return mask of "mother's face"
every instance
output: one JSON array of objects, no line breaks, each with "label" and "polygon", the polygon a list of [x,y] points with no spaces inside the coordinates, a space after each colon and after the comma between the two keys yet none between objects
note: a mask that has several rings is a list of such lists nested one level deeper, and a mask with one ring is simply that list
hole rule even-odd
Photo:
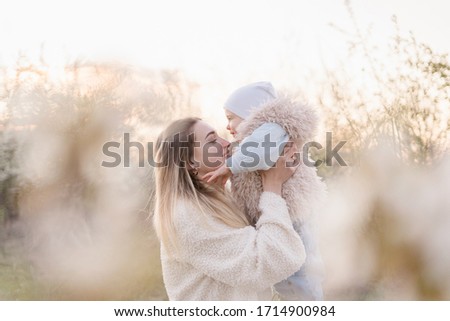
[{"label": "mother's face", "polygon": [[192,128],[195,136],[194,159],[200,177],[220,167],[225,161],[228,155],[228,148],[230,144],[228,141],[218,136],[214,128],[202,121],[198,121]]}]

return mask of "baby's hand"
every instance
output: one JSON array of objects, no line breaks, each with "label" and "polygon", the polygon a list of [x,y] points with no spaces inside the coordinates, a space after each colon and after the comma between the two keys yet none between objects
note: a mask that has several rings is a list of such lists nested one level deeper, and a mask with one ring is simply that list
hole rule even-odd
[{"label": "baby's hand", "polygon": [[202,180],[206,181],[208,183],[221,183],[221,185],[225,185],[228,179],[231,175],[231,171],[230,170],[226,165],[227,164],[223,164],[223,165],[214,171],[208,173],[202,177]]}]

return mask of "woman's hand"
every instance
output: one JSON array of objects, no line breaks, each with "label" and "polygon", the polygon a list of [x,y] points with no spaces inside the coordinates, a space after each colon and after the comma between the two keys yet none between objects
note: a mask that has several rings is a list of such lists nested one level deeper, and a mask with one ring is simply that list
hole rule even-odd
[{"label": "woman's hand", "polygon": [[291,145],[286,144],[283,154],[278,159],[276,163],[273,167],[268,170],[262,171],[258,171],[262,179],[263,189],[264,191],[273,192],[281,196],[282,184],[290,178],[294,173],[300,163],[298,152],[298,149],[296,145],[291,143]]}]

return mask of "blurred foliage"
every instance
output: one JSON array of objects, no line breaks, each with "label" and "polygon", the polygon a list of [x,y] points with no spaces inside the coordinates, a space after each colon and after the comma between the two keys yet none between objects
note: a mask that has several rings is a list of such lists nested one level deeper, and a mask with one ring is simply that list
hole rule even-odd
[{"label": "blurred foliage", "polygon": [[[0,127],[0,201],[1,225],[0,299],[165,299],[157,244],[148,221],[153,190],[151,169],[139,167],[138,163],[146,155],[131,153],[131,167],[101,168],[102,145],[109,141],[123,142],[123,133],[129,133],[132,141],[141,142],[145,147],[147,141],[151,141],[164,125],[173,119],[199,113],[195,101],[196,84],[186,79],[181,72],[173,70],[152,71],[119,65],[74,62],[65,66],[63,70],[54,70],[42,60],[33,63],[26,57],[20,55],[14,68],[1,67],[0,104],[2,111]],[[118,150],[121,157],[124,151]]]},{"label": "blurred foliage", "polygon": [[[339,153],[350,166],[342,167],[335,162],[332,166],[319,166],[319,172],[327,181],[329,188],[329,199],[319,217],[323,255],[327,266],[325,290],[328,299],[371,300],[448,300],[450,296],[450,263],[445,254],[450,250],[450,239],[447,232],[450,228],[450,205],[447,194],[450,187],[450,64],[447,54],[435,53],[427,44],[419,43],[411,33],[405,35],[400,29],[396,17],[391,18],[396,33],[384,43],[376,43],[371,36],[371,29],[363,30],[358,23],[350,1],[345,1],[353,27],[351,31],[332,25],[347,41],[349,48],[345,62],[334,70],[327,69],[327,76],[317,101],[323,112],[326,130],[332,132],[334,147],[340,141],[346,142]],[[313,159],[326,160],[325,150],[313,151]]]},{"label": "blurred foliage", "polygon": [[[123,142],[123,133],[129,133],[132,140],[144,143],[153,141],[157,133],[172,119],[201,114],[195,102],[198,86],[176,70],[145,70],[119,64],[104,64],[76,61],[58,69],[47,63],[44,58],[34,62],[20,55],[15,66],[0,68],[0,299],[9,300],[167,300],[162,280],[158,246],[148,218],[152,205],[153,186],[151,169],[137,165],[144,155],[134,153],[131,167],[104,168],[99,165],[103,159],[102,146],[107,141]],[[397,33],[385,44],[374,44],[369,32],[360,29],[350,3],[346,2],[354,30],[348,32],[334,25],[347,39],[349,46],[348,57],[340,69],[329,70],[317,101],[325,118],[325,130],[333,133],[333,147],[340,141],[347,141],[339,153],[350,166],[319,166],[319,172],[329,184],[329,199],[318,217],[321,245],[327,269],[325,284],[325,299],[450,299],[450,262],[445,256],[449,248],[450,208],[447,195],[450,185],[449,149],[450,65],[447,55],[435,53],[429,46],[417,42],[412,34],[404,35],[393,18]],[[312,149],[312,159],[326,161],[325,151]]]},{"label": "blurred foliage", "polygon": [[[361,153],[382,144],[391,146],[400,161],[406,164],[429,165],[443,157],[450,149],[450,64],[447,54],[436,53],[426,44],[418,43],[413,34],[404,34],[400,29],[395,16],[391,19],[396,32],[385,44],[375,42],[371,36],[371,29],[362,30],[353,11],[350,1],[345,1],[349,15],[349,19],[353,25],[352,30],[345,30],[337,25],[332,25],[348,42],[348,55],[340,68],[333,70],[327,69],[327,78],[317,99],[317,103],[322,109],[326,124],[325,128],[333,133],[333,141],[346,141],[341,153],[350,164],[358,164]],[[332,168],[319,168],[325,177],[340,169],[336,166]],[[315,152],[315,159],[325,159],[324,153]]]}]

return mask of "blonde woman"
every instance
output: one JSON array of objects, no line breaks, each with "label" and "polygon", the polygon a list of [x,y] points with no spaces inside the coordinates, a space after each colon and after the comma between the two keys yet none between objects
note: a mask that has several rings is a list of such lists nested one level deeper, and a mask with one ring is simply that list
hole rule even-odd
[{"label": "blonde woman", "polygon": [[288,277],[298,270],[305,260],[305,250],[302,241],[293,228],[285,201],[281,196],[282,184],[295,172],[296,166],[287,166],[296,151],[295,147],[287,150],[285,156],[279,158],[275,167],[265,172],[261,172],[263,189],[259,205],[262,214],[255,226],[251,226],[245,214],[239,211],[221,184],[209,185],[201,179],[204,175],[218,168],[225,162],[229,143],[218,136],[214,129],[204,122],[195,118],[186,118],[172,123],[158,138],[155,154],[158,165],[155,169],[156,185],[156,205],[154,219],[154,226],[161,243],[161,259],[165,286],[170,300],[270,300],[272,296],[272,286]]}]

